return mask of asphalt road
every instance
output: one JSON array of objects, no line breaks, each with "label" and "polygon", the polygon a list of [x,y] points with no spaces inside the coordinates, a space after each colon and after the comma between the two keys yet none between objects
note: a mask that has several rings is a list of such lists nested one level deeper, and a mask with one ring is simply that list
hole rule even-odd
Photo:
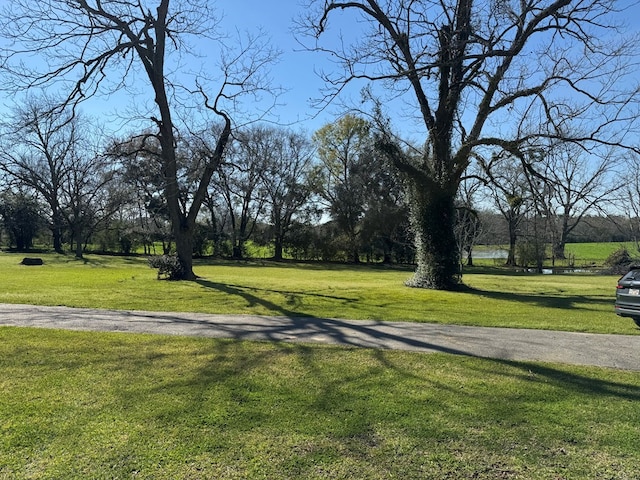
[{"label": "asphalt road", "polygon": [[247,340],[334,344],[369,348],[392,349],[430,353],[435,352],[520,361],[535,361],[607,367],[627,370],[640,371],[640,336],[576,333],[538,330],[460,326],[403,322],[363,321],[318,318],[285,317],[132,311],[118,311],[24,305],[0,304],[0,326],[32,327],[89,331],[108,331],[242,339]]}]

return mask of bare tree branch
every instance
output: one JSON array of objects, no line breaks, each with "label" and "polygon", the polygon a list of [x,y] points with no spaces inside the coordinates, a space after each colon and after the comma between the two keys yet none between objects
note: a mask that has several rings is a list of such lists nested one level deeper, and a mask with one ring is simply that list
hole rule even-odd
[{"label": "bare tree branch", "polygon": [[[337,69],[324,77],[326,85],[322,102],[330,102],[355,80],[382,83],[376,91],[382,104],[400,96],[407,99],[405,113],[420,123],[425,133],[424,147],[419,158],[405,154],[391,135],[382,136],[387,155],[408,175],[414,206],[414,223],[419,262],[415,285],[454,288],[458,278],[452,222],[455,195],[473,158],[505,150],[518,159],[526,158],[525,151],[557,139],[580,145],[591,151],[610,147],[635,148],[632,142],[640,127],[640,97],[635,73],[639,65],[638,38],[627,34],[614,16],[620,12],[617,0],[562,0],[475,2],[468,0],[367,0],[351,1],[309,0],[299,23],[299,39],[308,50],[331,55]],[[351,41],[322,43],[331,30],[330,19],[349,11],[363,31],[346,35]]]}]

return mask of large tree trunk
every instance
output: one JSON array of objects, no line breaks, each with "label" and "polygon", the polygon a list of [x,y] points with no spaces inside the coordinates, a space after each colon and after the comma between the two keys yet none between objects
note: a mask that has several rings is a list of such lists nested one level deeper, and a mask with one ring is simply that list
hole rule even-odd
[{"label": "large tree trunk", "polygon": [[53,247],[55,252],[60,254],[64,253],[64,251],[62,239],[62,233],[60,228],[54,225],[51,229],[52,230],[53,242]]},{"label": "large tree trunk", "polygon": [[83,259],[83,243],[82,232],[79,226],[74,236],[75,246],[75,257],[79,259]]},{"label": "large tree trunk", "polygon": [[516,249],[517,235],[516,228],[513,224],[509,223],[509,247],[508,256],[505,265],[508,266],[516,266],[515,249]]},{"label": "large tree trunk", "polygon": [[565,247],[566,243],[562,239],[553,243],[552,248],[552,255],[554,260],[562,260],[566,259],[565,251]]},{"label": "large tree trunk", "polygon": [[444,290],[451,290],[457,288],[461,282],[459,255],[454,229],[455,223],[455,189],[438,187],[432,183],[428,186],[422,185],[412,177],[411,200],[411,219],[415,237],[417,268],[413,277],[407,282],[407,286]]},{"label": "large tree trunk", "polygon": [[176,253],[184,271],[182,278],[184,280],[194,280],[197,278],[193,271],[193,249],[194,243],[193,234],[195,225],[193,225],[183,216],[179,221],[172,221],[173,231],[175,239]]},{"label": "large tree trunk", "polygon": [[242,260],[244,258],[242,245],[239,240],[238,243],[234,243],[232,250],[232,258],[235,260]]},{"label": "large tree trunk", "polygon": [[274,246],[274,260],[279,261],[283,260],[283,251],[284,237],[285,235],[282,227],[282,223],[280,219],[280,211],[278,210],[274,216]]},{"label": "large tree trunk", "polygon": [[284,233],[280,231],[275,234],[274,241],[274,260],[279,261],[283,261],[284,241]]},{"label": "large tree trunk", "polygon": [[552,255],[554,260],[557,259],[562,260],[566,259],[565,252],[565,246],[567,241],[568,233],[568,214],[567,212],[562,220],[560,231],[556,236],[555,240],[552,245]]},{"label": "large tree trunk", "polygon": [[53,248],[56,253],[64,253],[62,237],[62,219],[60,213],[53,206],[53,213],[52,218],[51,229],[53,240]]},{"label": "large tree trunk", "polygon": [[347,221],[344,225],[343,229],[346,234],[346,240],[345,245],[346,251],[345,253],[347,260],[355,264],[360,264],[359,240],[358,236],[359,236],[355,222]]},{"label": "large tree trunk", "polygon": [[280,240],[278,236],[275,241],[275,248],[273,260],[279,261],[283,260],[283,244],[281,240]]}]

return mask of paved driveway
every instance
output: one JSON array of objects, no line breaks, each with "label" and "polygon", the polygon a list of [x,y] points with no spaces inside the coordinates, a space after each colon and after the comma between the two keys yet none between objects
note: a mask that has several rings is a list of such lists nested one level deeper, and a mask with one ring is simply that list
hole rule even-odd
[{"label": "paved driveway", "polygon": [[405,322],[360,321],[318,318],[285,317],[132,311],[118,311],[23,305],[0,304],[0,326],[17,326],[92,331],[130,332],[175,335],[312,343],[327,343],[360,347],[404,350],[429,353],[434,352],[523,361],[537,361],[598,366],[640,371],[640,336],[591,334],[537,330],[459,326]]}]

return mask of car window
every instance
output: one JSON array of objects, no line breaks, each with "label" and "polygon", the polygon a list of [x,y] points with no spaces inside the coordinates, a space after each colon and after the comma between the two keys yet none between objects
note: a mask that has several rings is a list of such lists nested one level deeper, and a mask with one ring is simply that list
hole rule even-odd
[{"label": "car window", "polygon": [[640,269],[635,269],[628,272],[628,273],[623,276],[623,280],[636,280],[640,279]]}]

